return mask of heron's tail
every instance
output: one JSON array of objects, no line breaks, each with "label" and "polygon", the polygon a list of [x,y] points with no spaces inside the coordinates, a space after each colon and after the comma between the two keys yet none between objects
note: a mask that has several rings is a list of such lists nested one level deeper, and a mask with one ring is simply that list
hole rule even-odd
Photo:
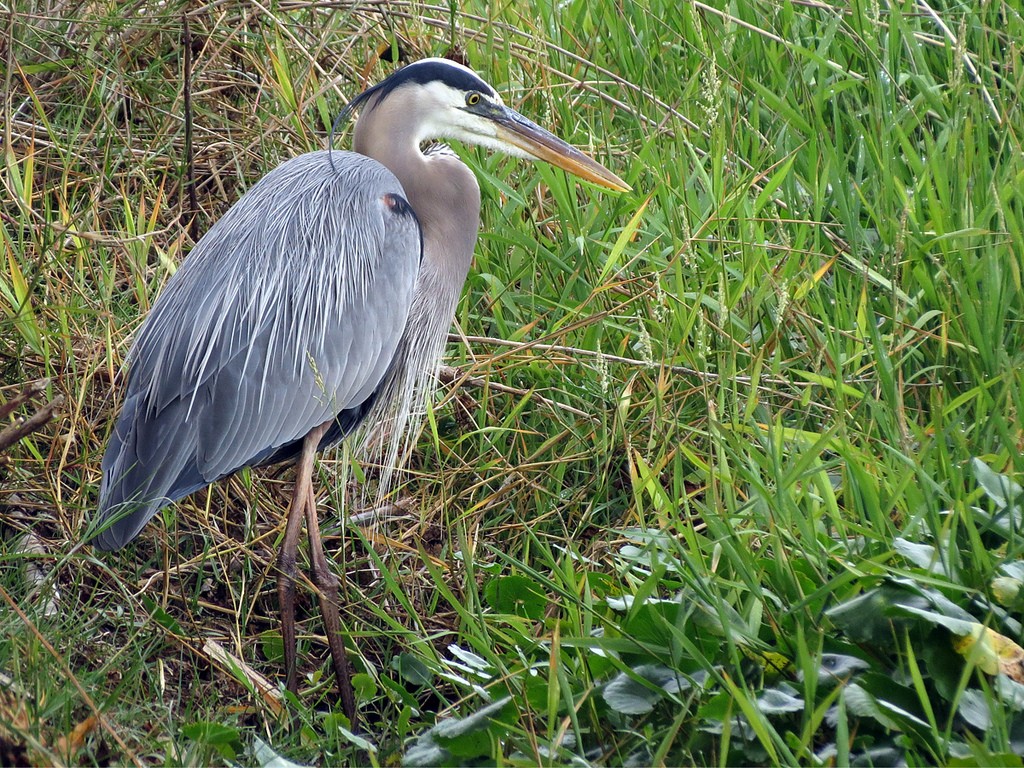
[{"label": "heron's tail", "polygon": [[[92,545],[102,550],[117,550],[133,540],[147,523],[164,507],[207,484],[196,467],[194,442],[177,435],[174,441],[147,417],[141,396],[133,395],[127,398],[110,438],[103,458],[99,505],[93,528],[99,530],[91,538]],[[180,407],[181,403],[172,403],[170,408]],[[164,413],[158,421],[163,421],[168,414]]]}]

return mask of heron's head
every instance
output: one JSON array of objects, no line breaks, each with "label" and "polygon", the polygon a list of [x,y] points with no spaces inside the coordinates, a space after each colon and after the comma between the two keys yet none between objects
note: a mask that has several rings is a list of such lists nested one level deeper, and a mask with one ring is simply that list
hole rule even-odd
[{"label": "heron's head", "polygon": [[403,68],[358,96],[345,109],[346,114],[356,109],[376,110],[400,100],[402,110],[391,120],[402,119],[401,127],[417,145],[432,139],[450,139],[481,146],[515,156],[545,161],[595,184],[618,191],[629,191],[630,187],[616,175],[591,158],[505,105],[496,91],[468,67],[446,59],[432,58],[418,61]]}]

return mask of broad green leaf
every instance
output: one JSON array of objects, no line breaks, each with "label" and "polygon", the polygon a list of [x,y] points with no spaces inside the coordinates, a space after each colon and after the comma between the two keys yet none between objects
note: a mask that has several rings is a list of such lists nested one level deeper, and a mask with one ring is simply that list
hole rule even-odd
[{"label": "broad green leaf", "polygon": [[970,634],[976,622],[948,616],[934,610],[919,607],[915,605],[898,605],[893,606],[893,612],[920,617],[931,624],[944,627],[956,635],[963,635]]},{"label": "broad green leaf", "polygon": [[1024,561],[1020,560],[1014,560],[1002,563],[999,568],[1001,572],[1010,577],[1024,582]]},{"label": "broad green leaf", "polygon": [[496,721],[508,706],[511,701],[511,697],[504,697],[463,718],[453,718],[442,720],[430,730],[436,738],[446,740],[459,738],[469,734],[485,731]]},{"label": "broad green leaf", "polygon": [[996,473],[978,458],[973,458],[971,463],[976,479],[989,498],[1002,510],[1012,505],[1016,506],[1024,500],[1024,488],[1005,475]]},{"label": "broad green leaf", "polygon": [[435,731],[433,735],[434,739],[441,747],[454,756],[465,758],[471,758],[483,756],[489,754],[492,741],[491,736],[485,728],[452,735],[443,736]]},{"label": "broad green leaf", "polygon": [[852,683],[844,689],[843,694],[846,705],[850,713],[862,717],[868,717],[874,719],[885,727],[896,730],[905,730],[905,724],[911,724],[928,729],[928,724],[923,720],[905,709],[882,699],[873,694],[857,683]]},{"label": "broad green leaf", "polygon": [[984,731],[992,726],[992,717],[987,697],[984,693],[976,689],[970,689],[963,692],[960,697],[957,712],[971,725]]},{"label": "broad green leaf", "polygon": [[507,721],[516,716],[510,707],[511,697],[506,697],[484,707],[467,717],[446,719],[437,723],[417,740],[406,752],[403,759],[403,764],[415,766],[462,764],[466,761],[454,758],[479,758],[490,754],[492,742],[501,737],[507,730]]},{"label": "broad green leaf", "polygon": [[[372,742],[350,730],[348,718],[340,712],[327,712],[322,719],[324,731],[331,731],[339,733],[345,740],[359,749],[369,752],[376,751],[376,747]],[[358,699],[367,698],[358,687],[354,685]]]},{"label": "broad green leaf", "polygon": [[629,715],[638,715],[648,713],[666,694],[675,693],[690,687],[690,682],[671,669],[660,665],[647,664],[636,667],[631,674],[623,671],[605,686],[602,695],[606,703],[614,710]]},{"label": "broad green leaf", "polygon": [[188,738],[210,744],[221,744],[238,743],[240,739],[240,733],[238,729],[220,724],[209,722],[198,722],[181,727],[181,731]]},{"label": "broad green leaf", "polygon": [[280,630],[268,630],[259,636],[260,647],[264,657],[273,662],[278,662],[283,660],[284,654],[284,645]]},{"label": "broad green leaf", "polygon": [[882,587],[871,589],[856,597],[839,604],[828,610],[826,614],[833,623],[845,632],[848,638],[855,642],[886,643],[891,642],[892,630],[892,620],[886,615],[886,611],[892,604],[891,595]]},{"label": "broad green leaf", "polygon": [[425,734],[421,735],[405,753],[402,758],[402,765],[412,768],[421,768],[452,765],[457,764],[453,759],[451,753],[441,747],[432,737],[429,731]]},{"label": "broad green leaf", "polygon": [[895,619],[910,620],[922,619],[933,625],[942,626],[957,634],[967,634],[975,621],[973,617],[936,590],[925,590],[912,581],[905,579],[891,579],[884,584],[829,610],[826,614],[855,641],[881,643],[888,642],[892,635],[892,625]]},{"label": "broad green leaf", "polygon": [[351,680],[351,684],[358,698],[367,699],[371,699],[377,696],[379,688],[375,678],[371,675],[363,672],[352,674]]},{"label": "broad green leaf", "polygon": [[987,528],[1007,537],[1016,536],[1018,532],[1024,529],[1024,517],[1021,506],[1017,505],[1011,508],[1005,508],[998,511],[994,514],[978,507],[969,507],[974,517],[986,524]]},{"label": "broad green leaf", "polygon": [[207,722],[198,722],[181,727],[181,731],[186,737],[202,744],[206,744],[213,748],[223,757],[228,760],[233,760],[242,750],[241,734],[238,729],[217,723]]},{"label": "broad green leaf", "polygon": [[517,615],[536,621],[542,620],[549,603],[548,597],[537,583],[523,576],[511,575],[490,579],[486,584],[484,590],[484,598],[496,612]]},{"label": "broad green leaf", "polygon": [[1000,676],[995,679],[995,687],[999,694],[1001,703],[1015,711],[1020,712],[1024,712],[1024,684],[1014,680],[1007,676]]},{"label": "broad green leaf", "polygon": [[431,671],[418,657],[403,652],[393,658],[390,665],[393,670],[397,671],[402,679],[416,686],[424,686],[429,684],[433,678]]},{"label": "broad green leaf", "polygon": [[493,671],[493,667],[487,660],[475,653],[459,646],[455,644],[450,644],[448,648],[449,653],[467,667],[474,671],[477,674],[484,674],[489,675]]},{"label": "broad green leaf", "polygon": [[910,541],[903,538],[898,537],[892,541],[895,550],[913,564],[929,572],[946,574],[947,570],[933,545]]},{"label": "broad green leaf", "polygon": [[775,715],[801,711],[804,707],[804,701],[796,696],[791,692],[778,688],[770,688],[763,691],[757,700],[758,709],[766,715]]}]

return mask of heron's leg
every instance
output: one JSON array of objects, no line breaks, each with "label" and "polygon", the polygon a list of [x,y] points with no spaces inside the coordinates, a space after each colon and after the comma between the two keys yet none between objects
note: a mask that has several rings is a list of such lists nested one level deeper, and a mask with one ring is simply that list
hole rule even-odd
[{"label": "heron's leg", "polygon": [[352,687],[348,661],[341,635],[341,623],[339,613],[339,580],[333,572],[324,554],[313,492],[310,492],[306,509],[306,518],[310,544],[310,557],[314,581],[319,590],[319,598],[325,630],[344,713],[348,717],[353,730],[356,726],[356,708],[354,692]]},{"label": "heron's leg", "polygon": [[295,605],[297,566],[297,548],[303,513],[312,496],[312,471],[316,452],[327,424],[313,429],[304,440],[301,455],[296,467],[296,474],[291,502],[288,510],[285,534],[278,560],[279,567],[278,590],[281,615],[281,626],[286,675],[286,688],[293,693],[297,693],[295,615]]},{"label": "heron's leg", "polygon": [[278,591],[281,616],[281,628],[286,674],[286,688],[293,693],[297,693],[296,672],[295,594],[296,596],[295,579],[297,575],[296,557],[298,540],[301,527],[302,509],[305,505],[305,496],[299,498],[296,487],[289,505],[285,535],[279,555]]}]

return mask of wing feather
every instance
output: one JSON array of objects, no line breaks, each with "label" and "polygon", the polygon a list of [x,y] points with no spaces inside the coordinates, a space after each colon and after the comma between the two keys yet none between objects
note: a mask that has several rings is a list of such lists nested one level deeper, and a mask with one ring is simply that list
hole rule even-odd
[{"label": "wing feather", "polygon": [[357,409],[377,390],[393,358],[408,317],[421,251],[421,232],[409,206],[389,206],[386,195],[405,196],[398,180],[378,162],[348,152],[316,152],[287,161],[262,179],[208,231],[159,297],[129,353],[129,382],[125,403],[104,457],[99,519],[121,518],[94,539],[99,547],[116,548],[131,540],[159,508],[242,467],[263,460],[345,410]]}]

